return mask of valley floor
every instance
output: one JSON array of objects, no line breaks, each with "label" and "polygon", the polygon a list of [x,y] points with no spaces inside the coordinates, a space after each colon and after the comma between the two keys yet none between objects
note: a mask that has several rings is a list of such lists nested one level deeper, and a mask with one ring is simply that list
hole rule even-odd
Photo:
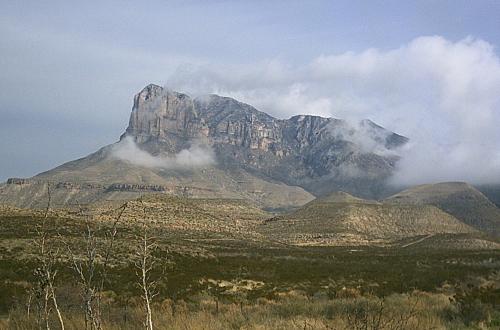
[{"label": "valley floor", "polygon": [[[212,226],[214,219],[206,209],[192,213],[181,212],[189,204],[180,204],[168,210],[169,214],[182,213],[183,222],[162,222],[136,210],[117,223],[117,209],[102,217],[52,211],[46,218],[42,211],[33,212],[24,210],[4,211],[0,216],[0,327],[7,329],[38,329],[37,322],[44,322],[43,293],[47,286],[37,269],[43,269],[43,262],[49,260],[55,275],[53,279],[54,291],[66,329],[86,329],[83,298],[89,283],[84,282],[74,265],[78,265],[86,277],[93,271],[95,276],[91,281],[96,294],[92,302],[103,329],[143,329],[144,307],[137,264],[143,235],[147,234],[153,248],[148,256],[151,268],[148,279],[153,285],[154,296],[151,301],[153,320],[156,329],[461,329],[481,327],[495,329],[500,328],[500,249],[449,249],[436,244],[450,239],[446,234],[411,238],[393,246],[355,246],[349,247],[297,246],[271,240],[248,229],[258,225],[261,213],[252,214],[232,203],[231,212],[240,212],[239,220],[224,219],[227,226]],[[59,328],[55,307],[48,301],[51,329]],[[43,235],[49,254],[43,254],[39,247]],[[148,218],[147,226],[137,217]],[[115,240],[109,238],[116,228]],[[93,260],[88,257],[92,249]]]}]

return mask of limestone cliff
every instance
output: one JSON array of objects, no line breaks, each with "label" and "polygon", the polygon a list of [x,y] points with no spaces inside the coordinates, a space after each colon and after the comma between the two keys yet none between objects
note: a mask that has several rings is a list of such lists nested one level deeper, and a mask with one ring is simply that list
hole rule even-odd
[{"label": "limestone cliff", "polygon": [[398,159],[397,154],[389,152],[408,142],[406,138],[386,130],[366,119],[354,125],[339,119],[300,115],[284,120],[277,119],[250,106],[230,98],[213,95],[193,99],[187,95],[167,90],[155,85],[149,85],[136,95],[129,126],[122,138],[131,135],[140,146],[153,154],[164,152],[177,152],[188,147],[194,141],[200,141],[214,147],[219,165],[223,167],[241,167],[268,177],[293,185],[298,185],[316,195],[322,195],[338,190],[345,190],[365,197],[376,198],[383,194],[385,187],[384,182],[391,174]]}]

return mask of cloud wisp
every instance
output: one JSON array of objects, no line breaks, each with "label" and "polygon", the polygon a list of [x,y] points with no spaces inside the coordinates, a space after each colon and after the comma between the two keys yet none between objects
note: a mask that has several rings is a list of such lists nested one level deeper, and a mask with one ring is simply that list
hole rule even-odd
[{"label": "cloud wisp", "polygon": [[397,173],[392,180],[394,184],[405,185],[444,181],[465,181],[476,184],[489,183],[500,183],[500,145],[500,59],[493,46],[487,42],[469,37],[459,41],[453,42],[438,36],[418,37],[399,48],[388,50],[370,49],[360,52],[348,52],[337,55],[322,55],[303,66],[295,66],[279,61],[270,61],[242,66],[223,66],[211,65],[182,67],[169,79],[168,86],[174,89],[197,93],[216,93],[235,97],[277,117],[286,118],[298,114],[311,114],[353,120],[368,118],[387,128],[410,138],[411,142],[402,151]]},{"label": "cloud wisp", "polygon": [[161,155],[155,156],[140,148],[135,142],[133,137],[127,136],[118,143],[114,145],[111,151],[111,156],[114,158],[126,161],[135,165],[149,168],[168,169],[192,169],[201,168],[213,165],[216,163],[214,154],[212,149],[194,143],[190,148],[182,150],[177,154],[169,156]]}]

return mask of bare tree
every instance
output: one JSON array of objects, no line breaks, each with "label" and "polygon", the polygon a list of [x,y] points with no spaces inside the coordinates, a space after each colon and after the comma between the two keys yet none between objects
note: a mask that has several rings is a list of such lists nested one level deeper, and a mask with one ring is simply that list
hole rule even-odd
[{"label": "bare tree", "polygon": [[[158,293],[156,289],[156,282],[151,279],[151,274],[154,264],[153,252],[157,247],[153,237],[149,235],[146,221],[144,219],[142,227],[142,233],[140,237],[136,254],[137,258],[135,265],[137,269],[136,275],[137,274],[139,281],[139,286],[142,292],[142,297],[144,302],[145,314],[145,328],[148,330],[153,330],[153,325],[151,303],[152,300]],[[141,198],[141,204],[142,202],[145,217],[147,217],[147,211]]]},{"label": "bare tree", "polygon": [[50,329],[50,323],[49,321],[52,308],[55,310],[61,330],[65,329],[64,323],[57,299],[54,282],[57,274],[57,270],[55,266],[56,259],[59,255],[59,250],[54,248],[51,243],[49,232],[47,226],[47,222],[51,206],[51,194],[50,185],[48,182],[47,187],[47,194],[48,196],[47,205],[40,225],[37,229],[37,237],[34,243],[37,247],[39,252],[40,266],[35,270],[34,274],[37,279],[37,285],[34,293],[29,295],[28,310],[28,317],[30,312],[31,301],[33,294],[38,300],[38,323],[41,328],[41,315],[40,311],[43,310],[43,317],[46,330]]},{"label": "bare tree", "polygon": [[101,311],[102,294],[105,284],[108,280],[109,263],[113,252],[117,234],[118,234],[118,226],[122,218],[122,217],[128,206],[128,202],[126,202],[117,209],[112,212],[116,212],[116,216],[110,229],[105,232],[105,241],[103,255],[103,262],[101,270],[99,274],[100,281],[98,285],[96,304],[96,309],[100,317]]},{"label": "bare tree", "polygon": [[69,245],[67,245],[72,259],[72,267],[79,279],[80,284],[82,287],[82,292],[83,306],[85,314],[85,329],[101,329],[100,319],[94,310],[97,288],[96,282],[97,252],[97,243],[95,234],[91,228],[89,216],[85,216],[86,230],[84,238],[85,240],[85,254],[82,261],[79,259],[77,253],[73,251]]},{"label": "bare tree", "polygon": [[97,330],[102,329],[101,312],[101,303],[102,293],[108,274],[108,267],[118,230],[118,225],[128,204],[126,203],[114,211],[118,211],[110,230],[106,231],[104,241],[97,236],[97,230],[92,228],[93,216],[87,213],[80,207],[80,214],[84,216],[85,226],[84,240],[85,244],[83,258],[80,258],[78,253],[72,249],[71,245],[66,243],[70,255],[72,259],[72,267],[77,275],[79,282],[82,287],[82,291],[83,307],[85,315],[85,329]]}]

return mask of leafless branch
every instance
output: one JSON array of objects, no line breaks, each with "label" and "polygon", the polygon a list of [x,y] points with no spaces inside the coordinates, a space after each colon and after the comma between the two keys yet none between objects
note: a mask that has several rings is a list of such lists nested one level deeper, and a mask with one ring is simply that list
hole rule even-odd
[{"label": "leafless branch", "polygon": [[[75,272],[82,287],[83,308],[85,312],[85,319],[86,329],[102,329],[101,318],[101,306],[102,294],[106,280],[107,282],[109,264],[114,248],[114,244],[118,231],[118,226],[123,214],[129,204],[125,203],[117,209],[118,213],[114,220],[110,230],[105,233],[106,240],[100,240],[96,233],[96,230],[92,228],[93,222],[93,218],[91,214],[85,213],[83,209],[79,206],[79,214],[83,217],[85,224],[84,240],[85,246],[83,258],[73,250],[70,244],[65,243],[72,261],[72,267]],[[102,261],[101,265],[98,264]]]}]

